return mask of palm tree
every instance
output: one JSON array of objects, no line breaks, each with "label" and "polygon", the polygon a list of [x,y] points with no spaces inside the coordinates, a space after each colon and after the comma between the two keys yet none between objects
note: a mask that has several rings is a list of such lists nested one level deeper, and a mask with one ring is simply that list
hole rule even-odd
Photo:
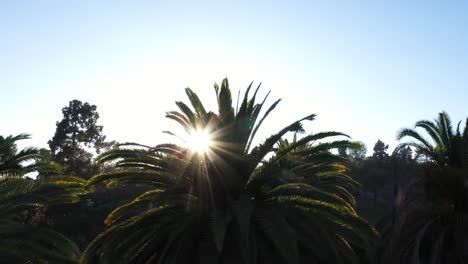
[{"label": "palm tree", "polygon": [[21,150],[18,150],[16,142],[21,140],[30,139],[30,134],[18,134],[20,135],[6,137],[0,136],[0,178],[7,177],[19,177],[31,172],[39,172],[38,178],[39,177],[50,175],[55,175],[59,174],[63,171],[62,166],[54,162],[50,157],[49,152],[45,149],[39,149],[32,147],[27,147]]},{"label": "palm tree", "polygon": [[[406,137],[411,137],[414,141],[400,144],[399,148],[409,146],[414,147],[417,156],[422,156],[442,167],[448,166],[457,168],[468,167],[468,123],[466,123],[462,133],[460,129],[461,120],[458,124],[456,131],[454,131],[451,120],[448,114],[444,111],[438,114],[438,118],[433,121],[427,120],[421,120],[415,123],[415,129],[405,128],[398,132],[397,139],[400,140]],[[431,139],[428,139],[416,130],[416,128],[424,129]]]},{"label": "palm tree", "polygon": [[51,205],[70,202],[75,202],[83,191],[84,182],[79,179],[68,177],[56,177],[46,180],[35,181],[30,179],[15,177],[7,177],[0,179],[0,258],[2,263],[55,263],[59,264],[66,263],[77,263],[80,253],[76,245],[71,241],[59,233],[41,225],[39,221],[43,214],[46,207]]},{"label": "palm tree", "polygon": [[18,151],[16,142],[20,140],[29,139],[31,135],[25,134],[14,136],[0,137],[0,258],[3,263],[78,263],[79,251],[74,243],[59,233],[43,226],[40,220],[43,216],[47,206],[78,201],[78,195],[82,193],[84,184],[82,180],[71,177],[57,177],[50,179],[33,180],[22,177],[27,173],[37,171],[57,172],[57,165],[42,159],[39,149],[28,147]]},{"label": "palm tree", "polygon": [[[181,102],[175,102],[181,111],[167,112],[167,117],[176,121],[187,133],[187,145],[164,144],[153,147],[136,144],[129,144],[102,154],[99,158],[100,163],[114,161],[118,170],[98,175],[89,180],[88,185],[106,181],[109,185],[122,184],[145,184],[154,188],[130,202],[116,209],[105,219],[109,229],[94,240],[84,252],[81,259],[82,263],[357,263],[361,254],[367,251],[376,232],[371,226],[357,215],[352,205],[340,197],[308,184],[297,181],[293,169],[282,167],[281,159],[296,149],[312,141],[317,135],[306,136],[284,151],[279,151],[266,160],[266,156],[274,151],[274,146],[289,132],[303,132],[302,121],[315,119],[315,115],[310,115],[295,122],[269,137],[260,144],[252,148],[252,143],[259,128],[269,114],[281,100],[276,101],[260,116],[266,97],[260,103],[256,102],[257,88],[251,98],[249,94],[252,84],[247,89],[239,108],[234,110],[228,82],[225,78],[220,87],[215,84],[215,90],[218,103],[218,113],[207,112],[196,94],[190,88],[185,90],[193,108]],[[200,146],[201,141],[207,145]]]},{"label": "palm tree", "polygon": [[[37,168],[35,161],[40,157],[38,149],[32,147],[28,147],[18,151],[16,144],[16,142],[20,140],[29,139],[31,135],[25,134],[20,134],[16,136],[8,136],[6,137],[0,136],[0,177],[10,176],[14,176],[23,175],[29,172],[33,171]],[[30,163],[29,165],[25,165],[25,163]]]},{"label": "palm tree", "polygon": [[418,121],[414,127],[424,129],[432,140],[426,139],[414,129],[402,129],[397,138],[411,137],[417,141],[401,144],[400,147],[410,146],[415,148],[417,155],[422,155],[431,162],[424,165],[424,177],[410,186],[405,195],[400,198],[392,225],[384,232],[385,244],[383,263],[449,263],[460,264],[468,262],[468,228],[468,189],[467,185],[468,167],[468,127],[466,123],[462,134],[459,121],[456,131],[453,130],[452,123],[447,113],[442,112],[434,122],[425,120]]}]

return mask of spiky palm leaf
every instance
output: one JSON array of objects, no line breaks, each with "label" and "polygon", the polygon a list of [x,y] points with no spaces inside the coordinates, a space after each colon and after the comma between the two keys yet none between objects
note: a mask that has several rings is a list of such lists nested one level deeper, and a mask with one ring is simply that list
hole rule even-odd
[{"label": "spiky palm leaf", "polygon": [[[16,144],[16,142],[20,140],[29,139],[31,135],[25,134],[20,134],[16,136],[8,136],[6,137],[0,136],[0,177],[10,176],[14,176],[23,175],[34,170],[36,167],[34,163],[39,157],[39,153],[38,149],[30,147],[22,149],[18,151]],[[33,164],[26,165],[29,162]]]},{"label": "spiky palm leaf", "polygon": [[[206,153],[197,153],[185,147],[170,144],[160,145],[154,148],[138,145],[134,148],[124,147],[102,154],[99,158],[101,162],[114,161],[119,169],[113,172],[98,175],[89,180],[88,184],[103,182],[119,182],[151,185],[155,188],[112,212],[106,220],[109,229],[92,242],[82,255],[82,263],[291,263],[357,263],[359,259],[358,252],[365,252],[376,235],[375,230],[356,214],[352,206],[337,195],[307,184],[288,180],[293,170],[285,166],[274,156],[268,160],[264,160],[286,133],[302,131],[302,121],[314,119],[315,115],[310,115],[293,123],[254,147],[250,147],[261,123],[276,105],[278,100],[259,118],[265,100],[259,103],[255,101],[258,87],[251,98],[249,94],[252,84],[248,88],[238,110],[234,111],[228,82],[225,78],[220,87],[215,85],[219,113],[207,112],[196,95],[190,89],[186,90],[193,109],[180,102],[176,102],[181,112],[168,112],[166,116],[178,122],[189,134],[198,129],[208,130],[212,137],[213,144]],[[311,142],[314,137],[310,137],[292,149],[284,151],[283,156]]]},{"label": "spiky palm leaf", "polygon": [[[422,156],[437,164],[438,166],[443,167],[447,166],[460,168],[463,167],[468,167],[468,123],[465,123],[465,127],[463,133],[460,130],[461,120],[458,124],[456,131],[454,131],[450,117],[446,112],[441,112],[434,121],[426,120],[421,120],[415,123],[415,129],[405,128],[400,130],[397,136],[398,141],[404,138],[412,138],[413,141],[402,143],[396,149],[408,146],[414,147],[417,155]],[[426,132],[429,138],[426,137],[417,130],[419,128]]]},{"label": "spiky palm leaf", "polygon": [[79,251],[74,243],[59,233],[37,224],[37,219],[48,205],[58,204],[77,201],[79,194],[83,193],[84,182],[80,179],[69,177],[56,177],[45,180],[34,180],[15,177],[8,177],[0,180],[0,259],[5,263],[77,263],[79,255]]},{"label": "spiky palm leaf", "polygon": [[54,163],[50,160],[44,160],[39,149],[32,147],[27,147],[18,151],[16,143],[21,140],[30,139],[30,134],[20,134],[16,136],[8,136],[6,137],[0,136],[0,177],[18,176],[22,176],[28,173],[36,171],[50,173],[56,173],[60,171],[60,166]]},{"label": "spiky palm leaf", "polygon": [[[324,142],[323,140],[332,137],[339,136],[350,137],[345,134],[337,132],[331,131],[313,134],[298,140],[296,134],[290,143],[287,139],[280,140],[275,151],[275,160],[281,163],[281,167],[288,169],[293,176],[293,181],[302,181],[320,189],[336,195],[345,200],[354,206],[356,201],[353,194],[357,191],[359,184],[345,173],[349,170],[345,164],[349,160],[331,151],[343,148],[350,148],[355,147],[356,143],[348,140],[339,140]],[[303,141],[310,142],[303,145]]]}]

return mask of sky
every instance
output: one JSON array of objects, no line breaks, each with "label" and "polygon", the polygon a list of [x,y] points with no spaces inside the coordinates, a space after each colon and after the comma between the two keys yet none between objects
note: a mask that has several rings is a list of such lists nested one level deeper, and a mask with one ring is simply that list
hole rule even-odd
[{"label": "sky", "polygon": [[0,0],[0,135],[31,133],[33,138],[22,144],[46,148],[55,131],[55,123],[62,118],[61,111],[73,98],[95,104],[100,115],[99,123],[104,126],[104,134],[111,140],[136,142],[154,145],[172,140],[160,132],[175,125],[164,117],[165,111],[176,110],[175,101],[186,101],[184,88],[191,87],[209,108],[215,110],[214,83],[228,77],[235,99],[239,90],[243,92],[251,81],[262,82],[261,94],[271,91],[269,103],[279,98],[283,100],[267,121],[259,135],[260,140],[292,122],[311,113],[317,113],[317,119],[306,126],[307,132],[340,131],[366,143],[370,152],[376,140],[381,139],[393,149],[397,143],[396,134],[399,129],[412,126],[419,119],[434,119],[440,111],[445,110],[457,121],[467,118],[468,84],[468,3],[463,1],[222,1],[92,1]]}]

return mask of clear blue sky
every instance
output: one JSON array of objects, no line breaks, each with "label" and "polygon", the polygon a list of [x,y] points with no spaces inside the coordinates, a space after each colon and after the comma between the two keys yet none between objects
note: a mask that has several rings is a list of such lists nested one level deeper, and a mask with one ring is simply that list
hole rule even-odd
[{"label": "clear blue sky", "polygon": [[467,117],[468,86],[468,5],[460,1],[171,1],[86,1],[0,0],[0,134],[32,133],[33,137],[27,144],[44,147],[55,131],[55,122],[61,118],[61,110],[72,98],[97,104],[101,123],[109,139],[155,144],[167,140],[160,132],[172,124],[164,119],[164,111],[175,109],[174,101],[185,99],[183,88],[190,86],[212,106],[215,100],[212,84],[227,76],[234,90],[244,89],[251,80],[263,81],[263,92],[272,90],[271,99],[284,98],[264,128],[263,136],[309,113],[318,113],[318,119],[306,127],[312,132],[335,130],[349,133],[354,139],[364,141],[370,150],[378,138],[395,147],[395,133],[401,128],[413,125],[416,120],[435,117],[440,110],[447,110],[456,121]]}]

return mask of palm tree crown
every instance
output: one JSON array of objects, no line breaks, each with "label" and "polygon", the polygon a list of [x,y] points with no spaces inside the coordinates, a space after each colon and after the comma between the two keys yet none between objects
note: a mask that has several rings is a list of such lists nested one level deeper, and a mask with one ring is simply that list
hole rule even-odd
[{"label": "palm tree crown", "polygon": [[[275,147],[288,132],[303,132],[302,122],[315,119],[315,115],[309,115],[292,123],[266,139],[259,145],[252,147],[252,143],[258,130],[268,115],[281,100],[276,101],[260,115],[268,94],[260,103],[255,101],[259,87],[249,96],[252,84],[248,87],[238,109],[234,110],[228,82],[226,78],[220,86],[215,85],[218,113],[207,111],[195,93],[187,87],[186,92],[192,107],[176,101],[180,111],[169,111],[166,116],[181,125],[189,136],[202,130],[210,135],[210,144],[205,151],[195,151],[185,146],[166,144],[151,147],[132,143],[102,154],[99,158],[100,162],[114,161],[118,170],[98,175],[89,180],[88,185],[106,181],[111,184],[146,184],[155,188],[113,211],[106,220],[109,229],[92,242],[83,254],[82,263],[304,263],[356,263],[376,235],[375,230],[357,215],[351,203],[340,196],[296,179],[313,173],[312,166],[308,172],[301,166],[286,166],[288,155],[318,138],[326,138],[325,134],[311,134],[277,150],[269,159],[265,157],[275,151]],[[327,136],[343,135],[331,131]]]},{"label": "palm tree crown", "polygon": [[[400,148],[409,146],[415,148],[417,155],[421,155],[433,163],[424,165],[424,177],[410,186],[397,208],[393,226],[389,228],[386,237],[386,245],[383,263],[465,263],[468,258],[467,251],[467,220],[468,206],[467,201],[468,191],[466,178],[468,174],[468,122],[462,132],[460,128],[461,122],[458,123],[456,131],[454,130],[449,115],[442,111],[434,121],[424,120],[416,122],[414,129],[402,129],[398,135],[398,140],[408,136],[416,141],[400,144]],[[430,139],[426,139],[416,128],[422,129],[428,134]]]},{"label": "palm tree crown", "polygon": [[[468,167],[468,123],[465,123],[465,127],[462,132],[460,129],[461,121],[458,123],[456,131],[453,128],[452,122],[447,112],[441,112],[434,121],[426,120],[421,120],[415,123],[415,129],[406,128],[399,131],[396,139],[400,140],[406,137],[412,138],[414,141],[400,144],[400,147],[410,146],[415,148],[417,156],[422,156],[434,162],[441,167],[446,167],[448,166],[457,168]],[[416,128],[423,129],[429,136],[429,140],[416,130]]]}]

